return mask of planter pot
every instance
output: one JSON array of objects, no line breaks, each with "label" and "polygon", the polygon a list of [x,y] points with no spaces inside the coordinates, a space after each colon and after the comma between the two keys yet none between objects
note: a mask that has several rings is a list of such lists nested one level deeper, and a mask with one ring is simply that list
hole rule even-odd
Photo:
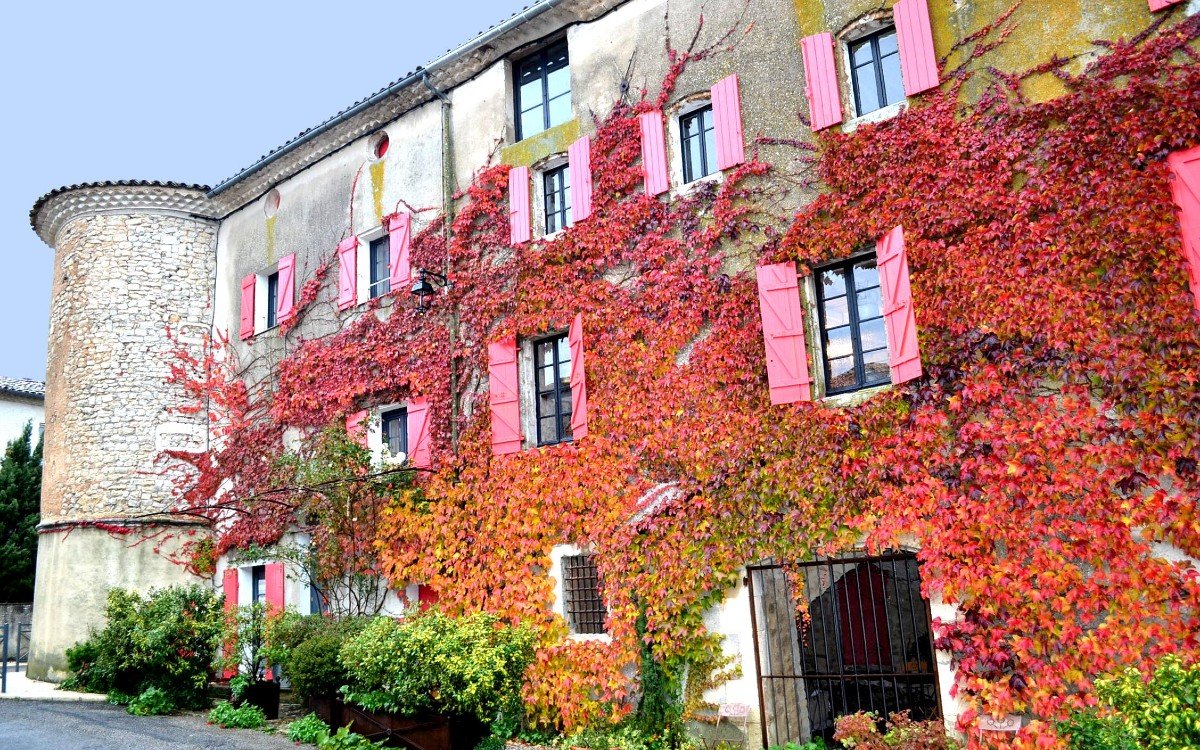
[{"label": "planter pot", "polygon": [[334,697],[322,698],[310,698],[307,705],[332,728],[345,726],[373,741],[384,741],[388,746],[409,748],[409,750],[472,750],[487,734],[487,728],[474,717],[451,717],[433,714],[420,716],[401,716],[393,713],[368,711]]},{"label": "planter pot", "polygon": [[280,682],[272,680],[260,680],[248,686],[243,693],[240,702],[256,706],[262,709],[267,719],[272,720],[278,719],[280,702]]}]

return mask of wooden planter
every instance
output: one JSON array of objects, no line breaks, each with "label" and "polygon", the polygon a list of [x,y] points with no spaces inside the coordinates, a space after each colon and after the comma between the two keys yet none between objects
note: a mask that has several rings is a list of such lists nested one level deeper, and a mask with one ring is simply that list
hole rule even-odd
[{"label": "wooden planter", "polygon": [[471,750],[487,735],[487,728],[474,717],[451,717],[435,714],[420,716],[402,716],[391,713],[369,711],[345,702],[337,697],[309,698],[308,706],[332,728],[347,726],[353,731],[373,741],[384,741],[388,746],[408,748],[412,750]]},{"label": "wooden planter", "polygon": [[259,680],[246,687],[240,699],[240,703],[253,705],[261,708],[268,720],[275,720],[279,718],[280,698],[280,682],[272,680]]}]

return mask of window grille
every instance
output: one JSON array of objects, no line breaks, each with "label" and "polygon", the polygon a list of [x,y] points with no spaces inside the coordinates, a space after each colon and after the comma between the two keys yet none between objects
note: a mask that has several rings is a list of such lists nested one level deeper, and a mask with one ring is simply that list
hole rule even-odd
[{"label": "window grille", "polygon": [[855,98],[856,114],[860,116],[904,100],[905,96],[902,81],[896,31],[892,26],[852,42],[849,46],[852,86]]},{"label": "window grille", "polygon": [[692,182],[716,172],[716,151],[714,121],[712,106],[708,106],[680,117],[681,138],[683,161],[684,184]]},{"label": "window grille", "polygon": [[268,330],[277,326],[279,273],[276,272],[271,274],[267,278],[267,285],[266,316],[267,320],[266,327]]},{"label": "window grille", "polygon": [[605,621],[607,612],[599,592],[599,578],[593,555],[582,554],[562,557],[563,585],[565,604],[565,614],[572,633],[579,634],[605,634]]},{"label": "window grille", "polygon": [[402,453],[408,454],[407,439],[407,409],[398,409],[385,412],[381,415],[383,442],[391,456],[396,456]]},{"label": "window grille", "polygon": [[517,63],[514,77],[516,88],[516,116],[517,139],[527,138],[571,119],[571,99],[569,63],[567,43],[563,41],[547,48]]},{"label": "window grille", "polygon": [[390,282],[390,248],[389,237],[385,236],[371,242],[369,247],[370,263],[370,277],[369,296],[373,299],[387,294],[391,291]]},{"label": "window grille", "polygon": [[867,256],[860,256],[819,269],[816,276],[826,389],[827,394],[847,392],[890,382],[890,373],[886,330],[882,312],[882,296],[874,252]]},{"label": "window grille", "polygon": [[545,228],[547,234],[557,232],[571,225],[570,206],[571,200],[569,170],[568,166],[564,166],[547,171],[543,176],[544,190]]},{"label": "window grille", "polygon": [[570,384],[570,374],[571,366],[570,349],[566,333],[538,340],[534,344],[535,356],[536,410],[538,445],[550,445],[572,440],[571,417],[572,406]]}]

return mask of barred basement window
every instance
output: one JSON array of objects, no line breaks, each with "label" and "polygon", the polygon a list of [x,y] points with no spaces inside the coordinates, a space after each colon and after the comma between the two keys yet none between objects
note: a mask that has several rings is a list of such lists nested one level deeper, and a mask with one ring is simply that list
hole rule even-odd
[{"label": "barred basement window", "polygon": [[370,276],[369,297],[373,299],[387,294],[391,291],[390,284],[390,252],[389,237],[386,235],[370,243]]},{"label": "barred basement window", "polygon": [[276,327],[278,323],[277,317],[278,309],[279,277],[279,272],[271,273],[267,278],[267,303],[266,318],[267,316],[266,328],[269,329]]},{"label": "barred basement window", "polygon": [[565,165],[545,172],[543,176],[545,217],[545,233],[550,234],[562,230],[571,225],[571,200],[569,172],[569,167]]},{"label": "barred basement window", "polygon": [[816,280],[822,340],[826,394],[843,393],[890,382],[890,376],[886,329],[882,313],[882,299],[874,252],[818,269]]},{"label": "barred basement window", "polygon": [[599,578],[593,555],[588,554],[566,556],[562,557],[563,584],[565,615],[572,634],[605,634],[605,621],[607,612],[599,591]]},{"label": "barred basement window", "polygon": [[537,442],[539,446],[561,443],[572,440],[571,424],[572,398],[570,383],[571,361],[570,348],[566,333],[534,342],[536,395]]},{"label": "barred basement window", "polygon": [[682,116],[680,121],[684,183],[690,183],[717,172],[716,164],[717,156],[716,151],[714,119],[712,106],[708,105],[698,110]]}]

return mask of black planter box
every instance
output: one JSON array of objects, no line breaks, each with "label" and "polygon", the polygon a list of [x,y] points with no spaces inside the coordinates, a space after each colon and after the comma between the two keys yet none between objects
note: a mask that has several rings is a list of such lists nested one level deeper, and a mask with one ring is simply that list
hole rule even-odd
[{"label": "black planter box", "polygon": [[388,746],[408,748],[412,750],[472,750],[487,734],[487,728],[474,717],[451,717],[434,714],[413,717],[381,712],[372,712],[347,703],[335,696],[308,699],[308,706],[333,729],[345,726],[373,741],[383,740]]},{"label": "black planter box", "polygon": [[279,718],[280,696],[280,682],[272,680],[260,680],[246,687],[238,704],[248,704],[259,707],[264,713],[268,720],[275,720]]}]

